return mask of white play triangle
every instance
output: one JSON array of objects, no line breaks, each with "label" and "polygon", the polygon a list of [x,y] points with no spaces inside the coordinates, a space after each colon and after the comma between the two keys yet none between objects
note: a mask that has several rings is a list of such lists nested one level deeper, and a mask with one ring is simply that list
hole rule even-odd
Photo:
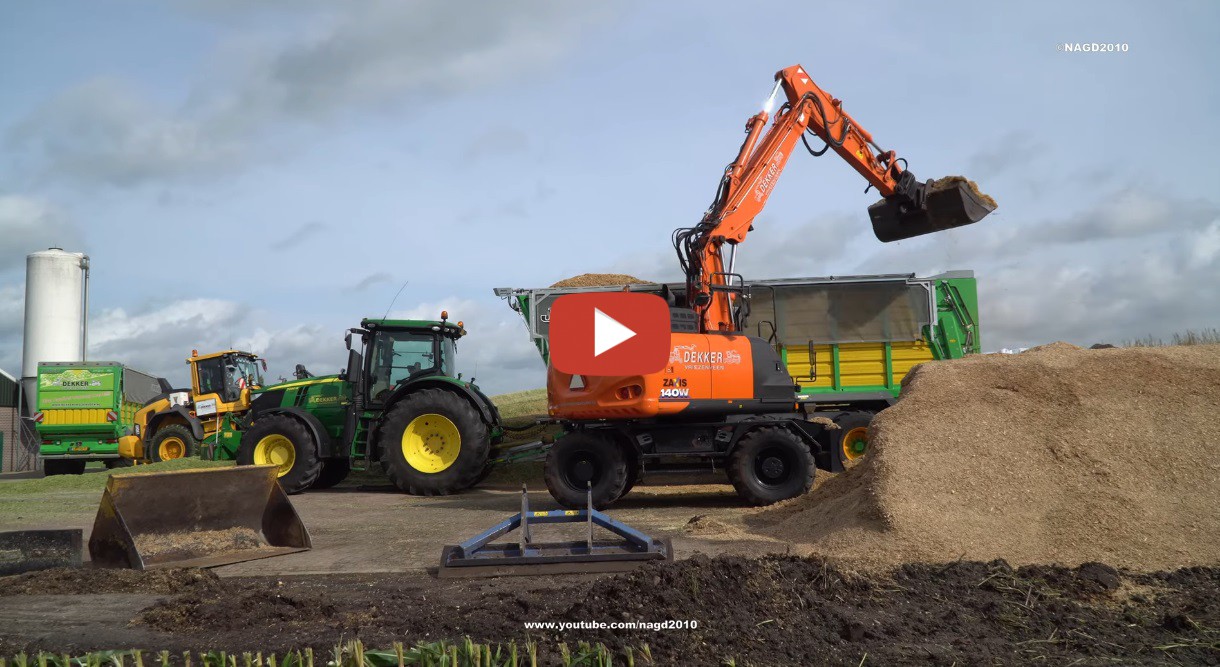
[{"label": "white play triangle", "polygon": [[635,336],[636,332],[627,327],[598,309],[594,307],[594,356],[598,356]]}]

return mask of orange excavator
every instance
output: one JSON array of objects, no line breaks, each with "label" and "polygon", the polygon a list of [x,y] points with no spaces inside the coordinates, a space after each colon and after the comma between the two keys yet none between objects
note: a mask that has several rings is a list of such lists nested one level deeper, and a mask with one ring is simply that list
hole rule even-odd
[{"label": "orange excavator", "polygon": [[[972,182],[958,176],[920,183],[894,151],[881,149],[871,135],[798,65],[781,70],[762,110],[747,121],[747,135],[736,158],[726,168],[713,202],[697,226],[675,230],[673,243],[686,278],[685,294],[662,293],[671,306],[671,352],[668,365],[657,373],[629,376],[575,376],[548,368],[548,409],[565,429],[546,455],[545,478],[552,496],[565,507],[584,507],[590,493],[595,507],[605,507],[623,495],[644,475],[725,471],[740,496],[752,504],[768,504],[802,494],[811,487],[815,468],[842,471],[841,453],[819,443],[823,424],[810,418],[777,351],[764,339],[743,334],[749,299],[732,267],[737,244],[743,242],[769,197],[798,140],[816,157],[833,150],[875,187],[882,198],[867,209],[876,237],[885,243],[975,223],[995,209],[995,201],[979,192]],[[782,92],[786,100],[771,119],[770,114]],[[811,135],[824,144],[816,149],[808,142]]]}]

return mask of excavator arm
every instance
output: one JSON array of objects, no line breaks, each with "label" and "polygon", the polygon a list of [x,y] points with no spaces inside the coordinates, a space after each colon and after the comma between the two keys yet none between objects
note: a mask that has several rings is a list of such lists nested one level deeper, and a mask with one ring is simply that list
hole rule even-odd
[{"label": "excavator arm", "polygon": [[[800,65],[794,65],[776,73],[776,83],[762,110],[746,123],[746,137],[735,160],[726,167],[715,199],[698,226],[676,230],[673,242],[686,277],[690,305],[700,314],[702,331],[738,331],[738,324],[734,311],[733,254],[736,245],[745,240],[755,218],[762,210],[799,139],[815,157],[831,149],[877,189],[882,199],[868,209],[876,237],[884,243],[978,222],[995,208],[993,201],[977,192],[969,181],[959,178],[919,183],[894,151],[881,149],[868,131],[842,110],[842,103],[818,87]],[[787,97],[768,128],[769,117],[781,92]],[[807,133],[820,138],[826,145],[816,150],[808,144]],[[729,246],[729,264],[724,261],[724,245]]]}]

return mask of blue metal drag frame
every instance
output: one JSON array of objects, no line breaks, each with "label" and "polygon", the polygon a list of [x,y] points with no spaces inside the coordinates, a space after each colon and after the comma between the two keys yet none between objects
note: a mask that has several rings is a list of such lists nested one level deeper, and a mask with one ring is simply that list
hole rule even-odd
[{"label": "blue metal drag frame", "polygon": [[[440,576],[460,576],[446,571],[450,568],[494,568],[497,574],[526,573],[529,567],[544,565],[589,564],[583,567],[567,568],[563,571],[588,572],[620,570],[615,564],[659,560],[673,560],[672,547],[668,540],[654,539],[592,508],[590,495],[588,509],[568,510],[530,511],[527,491],[523,485],[520,512],[459,545],[445,547],[440,566]],[[584,523],[587,527],[584,540],[545,543],[533,541],[531,527],[535,524],[569,524]],[[595,541],[592,536],[596,525],[623,539],[616,541]],[[493,544],[495,540],[519,528],[520,536],[516,542]],[[519,570],[507,571],[503,566],[523,566]]]}]

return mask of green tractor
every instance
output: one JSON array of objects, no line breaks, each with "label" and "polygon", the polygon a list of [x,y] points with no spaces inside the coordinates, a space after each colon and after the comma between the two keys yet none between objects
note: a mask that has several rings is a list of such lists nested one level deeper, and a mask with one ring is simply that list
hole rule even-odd
[{"label": "green tractor", "polygon": [[315,377],[298,365],[295,381],[254,389],[249,411],[219,433],[217,453],[223,458],[235,457],[239,465],[272,464],[279,466],[279,483],[289,493],[332,487],[342,481],[351,470],[364,470],[376,461],[398,489],[414,495],[446,495],[477,485],[490,471],[490,449],[504,438],[497,408],[474,383],[453,374],[457,340],[466,333],[461,322],[453,323],[443,311],[440,321],[368,319],[347,333],[348,367],[337,375]]}]

